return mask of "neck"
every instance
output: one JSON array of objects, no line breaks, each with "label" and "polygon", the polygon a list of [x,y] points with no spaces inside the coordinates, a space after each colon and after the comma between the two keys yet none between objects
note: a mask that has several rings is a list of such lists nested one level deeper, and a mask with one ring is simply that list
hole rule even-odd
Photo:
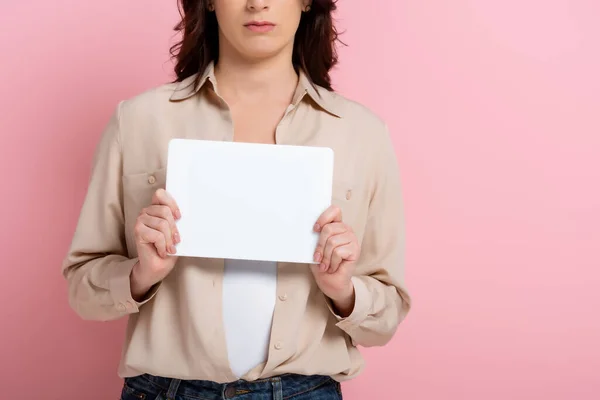
[{"label": "neck", "polygon": [[240,100],[247,99],[254,102],[269,98],[290,101],[297,86],[298,76],[293,66],[291,54],[285,51],[276,56],[259,60],[249,60],[224,49],[220,53],[218,62],[215,67],[215,76],[218,86],[219,93],[225,98]]}]

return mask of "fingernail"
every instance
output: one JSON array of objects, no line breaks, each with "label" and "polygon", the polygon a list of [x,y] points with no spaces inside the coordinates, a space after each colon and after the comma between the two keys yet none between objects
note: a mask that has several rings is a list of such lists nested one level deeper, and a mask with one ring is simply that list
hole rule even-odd
[{"label": "fingernail", "polygon": [[173,238],[173,239],[175,243],[179,243],[180,241],[180,237],[178,233],[174,233]]},{"label": "fingernail", "polygon": [[180,219],[181,217],[181,213],[179,209],[176,209],[175,212],[175,217],[176,219]]},{"label": "fingernail", "polygon": [[176,249],[175,246],[171,245],[173,246],[170,246],[170,252],[171,254],[175,254],[176,253]]},{"label": "fingernail", "polygon": [[327,268],[327,266],[323,263],[320,264],[320,269],[321,271],[325,271]]},{"label": "fingernail", "polygon": [[320,225],[317,223],[315,223],[314,228],[315,231],[319,231],[320,229]]},{"label": "fingernail", "polygon": [[321,257],[322,257],[320,253],[319,252],[315,252],[314,256],[314,260],[315,262],[319,262],[321,261]]}]

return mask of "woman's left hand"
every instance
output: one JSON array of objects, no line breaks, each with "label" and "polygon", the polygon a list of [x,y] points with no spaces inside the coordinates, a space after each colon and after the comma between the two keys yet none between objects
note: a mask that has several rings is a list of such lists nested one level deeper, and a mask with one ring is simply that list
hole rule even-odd
[{"label": "woman's left hand", "polygon": [[354,308],[354,287],[351,279],[355,269],[355,265],[360,255],[360,245],[356,236],[351,227],[342,221],[342,213],[339,207],[332,205],[321,215],[314,226],[314,230],[321,233],[314,256],[314,261],[320,264],[312,264],[311,268],[318,286],[325,295],[331,299],[342,317],[348,316]]}]

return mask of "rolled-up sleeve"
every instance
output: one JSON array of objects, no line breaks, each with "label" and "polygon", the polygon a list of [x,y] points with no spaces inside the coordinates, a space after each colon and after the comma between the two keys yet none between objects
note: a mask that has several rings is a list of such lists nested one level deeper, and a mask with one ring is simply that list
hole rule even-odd
[{"label": "rolled-up sleeve", "polygon": [[62,273],[68,282],[69,304],[81,318],[92,320],[112,320],[139,311],[139,307],[146,302],[155,294],[153,290],[139,303],[132,298],[130,287],[130,274],[138,258],[129,258],[125,241],[122,187],[122,154],[120,142],[120,103],[103,132],[95,151],[87,190],[69,250],[62,264]]},{"label": "rolled-up sleeve", "polygon": [[361,255],[358,261],[355,274],[352,279],[355,291],[355,301],[354,308],[350,315],[344,318],[336,314],[337,326],[349,335],[353,344],[367,347],[384,345],[393,337],[400,323],[406,316],[410,308],[411,300],[404,283],[405,225],[401,184],[397,160],[387,126],[383,126],[379,131],[379,135],[375,141],[373,162],[373,189],[370,201],[367,221],[361,245]]}]

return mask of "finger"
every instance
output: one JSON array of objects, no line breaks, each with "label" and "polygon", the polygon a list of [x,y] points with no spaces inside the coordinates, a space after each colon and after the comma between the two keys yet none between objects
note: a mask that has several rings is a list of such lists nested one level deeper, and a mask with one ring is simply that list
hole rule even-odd
[{"label": "finger", "polygon": [[176,252],[172,238],[173,236],[170,227],[169,223],[166,219],[155,217],[147,214],[143,214],[138,218],[143,224],[152,229],[160,232],[164,237],[166,249],[170,254],[175,254]]},{"label": "finger", "polygon": [[157,252],[160,257],[164,258],[168,257],[166,245],[166,241],[164,236],[161,232],[151,228],[144,224],[140,222],[136,226],[135,232],[137,239],[140,243],[147,244],[152,244],[156,248]]},{"label": "finger", "polygon": [[324,249],[327,241],[330,236],[340,234],[349,229],[344,223],[334,222],[336,223],[330,223],[324,226],[321,231],[317,244],[315,251],[314,257],[314,261],[319,263],[323,260]]},{"label": "finger", "polygon": [[321,270],[324,271],[329,269],[332,261],[332,256],[335,248],[341,246],[346,245],[351,243],[353,239],[353,234],[349,232],[346,232],[341,234],[330,236],[327,240],[324,250],[323,255],[323,259],[321,263]]},{"label": "finger", "polygon": [[327,224],[334,222],[342,222],[342,212],[340,208],[336,205],[332,205],[326,209],[320,216],[316,222],[314,226],[314,231],[318,232]]},{"label": "finger", "polygon": [[344,262],[352,258],[352,255],[354,251],[354,247],[352,243],[336,247],[333,251],[330,265],[328,271],[330,273],[335,273],[341,266]]},{"label": "finger", "polygon": [[180,237],[175,220],[174,216],[171,210],[168,206],[158,205],[153,205],[146,208],[141,211],[151,216],[158,217],[167,220],[169,224],[172,235],[172,239],[175,244],[180,243]]},{"label": "finger", "polygon": [[176,202],[172,196],[162,188],[161,188],[156,190],[153,196],[152,201],[152,205],[164,205],[169,207],[174,216],[177,220],[181,218],[181,212]]}]

